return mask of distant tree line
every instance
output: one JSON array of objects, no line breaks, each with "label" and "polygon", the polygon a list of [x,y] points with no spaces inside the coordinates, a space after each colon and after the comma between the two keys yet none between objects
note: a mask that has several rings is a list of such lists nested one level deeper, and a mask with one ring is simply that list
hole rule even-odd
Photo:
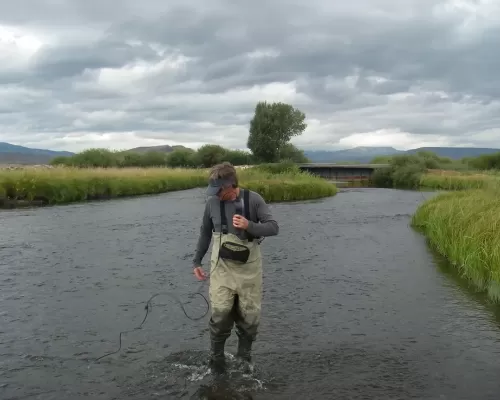
[{"label": "distant tree line", "polygon": [[172,167],[207,168],[224,161],[228,161],[235,165],[250,165],[288,161],[299,163],[309,162],[303,151],[294,146],[290,141],[292,137],[302,134],[306,127],[304,113],[288,104],[279,102],[275,103],[259,102],[256,107],[254,116],[250,122],[249,136],[247,142],[248,151],[228,149],[218,145],[207,144],[196,150],[185,148],[176,149],[169,153],[154,151],[144,152],[122,151],[111,151],[107,149],[91,148],[69,157],[56,157],[51,161],[51,165],[62,165],[86,168],[93,167]]},{"label": "distant tree line", "polygon": [[371,163],[376,164],[388,164],[395,163],[401,165],[402,163],[409,164],[418,164],[424,166],[428,169],[466,170],[500,170],[500,152],[482,155],[475,157],[467,157],[459,159],[453,159],[446,157],[439,157],[436,153],[429,151],[423,151],[410,155],[399,155],[379,156],[372,159]]},{"label": "distant tree line", "polygon": [[205,167],[209,167],[223,160],[229,161],[236,165],[243,165],[251,163],[251,154],[243,151],[224,149],[223,147],[215,145],[206,145],[196,151],[191,149],[176,149],[172,152],[148,151],[143,152],[127,151],[113,151],[106,149],[96,148],[88,149],[69,157],[60,157],[54,158],[51,162],[52,165],[61,165],[86,168],[99,167],[105,168],[116,167],[120,168],[129,167],[137,167],[141,168],[150,167],[186,167],[190,168]]},{"label": "distant tree line", "polygon": [[[89,149],[68,157],[62,156],[52,159],[51,165],[59,165],[83,168],[114,168],[137,167],[141,168],[154,167],[162,167],[207,168],[224,161],[230,161],[234,166],[260,164],[264,162],[248,151],[227,149],[218,145],[204,145],[196,151],[191,149],[176,149],[170,153],[154,151],[141,152],[125,151],[113,151],[106,149],[95,148]],[[295,163],[308,162],[302,151],[291,144],[287,144],[282,150],[282,158],[278,161],[291,161]]]},{"label": "distant tree line", "polygon": [[461,161],[468,165],[474,169],[483,170],[500,170],[500,152],[496,152],[498,153],[487,154],[476,157],[471,157],[463,158]]}]

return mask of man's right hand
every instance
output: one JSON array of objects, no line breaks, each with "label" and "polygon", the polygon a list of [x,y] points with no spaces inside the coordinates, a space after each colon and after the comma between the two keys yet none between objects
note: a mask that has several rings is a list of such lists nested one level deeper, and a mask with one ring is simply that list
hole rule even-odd
[{"label": "man's right hand", "polygon": [[206,279],[206,275],[204,271],[201,266],[195,266],[194,269],[194,274],[198,280],[204,280]]}]

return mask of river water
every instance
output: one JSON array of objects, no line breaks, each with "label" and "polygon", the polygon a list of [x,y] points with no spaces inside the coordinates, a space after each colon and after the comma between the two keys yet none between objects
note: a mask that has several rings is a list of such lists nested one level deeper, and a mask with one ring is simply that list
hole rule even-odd
[{"label": "river water", "polygon": [[[191,262],[204,203],[203,190],[196,189],[157,196],[27,210],[1,211],[0,216],[0,396],[1,400],[26,399],[382,399],[500,399],[500,321],[498,311],[473,294],[439,266],[436,257],[428,250],[424,238],[409,227],[410,215],[429,194],[381,189],[345,189],[333,198],[301,203],[271,205],[281,228],[280,236],[266,239],[262,245],[265,262],[263,320],[255,352],[256,371],[248,375],[231,362],[229,378],[215,383],[206,366],[209,344],[207,326],[209,316],[197,321],[188,320],[173,298],[164,295],[156,297],[143,329],[124,334],[121,351],[95,362],[96,358],[119,349],[119,332],[137,327],[145,316],[145,301],[156,292],[177,294],[191,317],[203,315],[207,308],[202,298],[188,296],[201,285],[192,275]],[[234,352],[236,341],[234,334],[228,342],[228,353]]]}]

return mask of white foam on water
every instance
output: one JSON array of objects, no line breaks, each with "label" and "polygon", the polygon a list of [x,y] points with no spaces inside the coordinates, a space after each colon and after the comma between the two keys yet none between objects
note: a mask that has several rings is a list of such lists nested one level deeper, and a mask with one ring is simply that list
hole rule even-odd
[{"label": "white foam on water", "polygon": [[192,373],[187,379],[192,382],[201,380],[205,378],[206,376],[210,374],[210,369],[205,366],[197,366],[181,364],[176,363],[171,365],[173,366],[180,369],[186,369],[192,371]]},{"label": "white foam on water", "polygon": [[[253,374],[255,369],[253,364],[248,364],[249,372],[246,373],[237,368],[228,370],[229,373],[236,373],[247,382],[240,388],[242,391],[255,390],[260,390],[264,389],[264,382],[256,378]],[[185,379],[191,382],[201,381],[202,380],[211,374],[211,370],[209,366],[203,365],[198,366],[196,365],[189,365],[178,363],[173,363],[172,366],[178,369],[191,371],[191,375]],[[227,360],[231,362],[237,360],[233,354],[229,353],[225,353]]]}]

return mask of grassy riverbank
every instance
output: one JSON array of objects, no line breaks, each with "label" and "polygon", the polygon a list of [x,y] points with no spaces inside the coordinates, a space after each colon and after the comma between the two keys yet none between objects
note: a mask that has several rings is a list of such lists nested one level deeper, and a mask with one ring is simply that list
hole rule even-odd
[{"label": "grassy riverbank", "polygon": [[487,189],[468,190],[445,193],[423,203],[412,218],[412,225],[426,236],[431,246],[448,259],[451,264],[456,267],[460,274],[471,282],[476,289],[486,292],[489,298],[495,302],[500,303],[500,189],[491,186]]},{"label": "grassy riverbank", "polygon": [[408,189],[462,190],[465,189],[476,189],[480,188],[487,189],[500,185],[500,172],[492,170],[481,170],[474,169],[466,164],[452,161],[439,157],[432,153],[426,152],[421,152],[413,155],[400,155],[392,157],[388,159],[389,166],[376,170],[371,178],[372,184],[377,187]]},{"label": "grassy riverbank", "polygon": [[476,169],[475,159],[464,162],[446,159],[429,152],[422,152],[412,155],[398,155],[386,160],[390,166],[377,170],[371,178],[375,186],[408,189],[424,189],[449,191],[421,204],[412,218],[412,225],[426,236],[431,246],[447,259],[476,289],[486,292],[491,300],[500,303],[500,171],[492,169],[498,164],[485,164],[488,168],[481,170]]},{"label": "grassy riverbank", "polygon": [[500,185],[500,174],[496,172],[488,172],[468,171],[462,172],[442,170],[430,170],[420,176],[420,187],[425,189],[448,190],[482,189],[491,189]]},{"label": "grassy riverbank", "polygon": [[[37,205],[58,204],[141,195],[155,194],[206,186],[208,170],[204,169],[140,168],[101,168],[87,169],[59,167],[50,169],[27,168],[19,170],[0,170],[0,203],[5,207],[14,207],[23,204]],[[265,166],[261,168],[251,168],[240,171],[240,185],[259,192],[268,201],[289,201],[319,198],[334,195],[337,190],[335,186],[321,179],[293,170],[284,169],[281,173],[268,172]]]}]

